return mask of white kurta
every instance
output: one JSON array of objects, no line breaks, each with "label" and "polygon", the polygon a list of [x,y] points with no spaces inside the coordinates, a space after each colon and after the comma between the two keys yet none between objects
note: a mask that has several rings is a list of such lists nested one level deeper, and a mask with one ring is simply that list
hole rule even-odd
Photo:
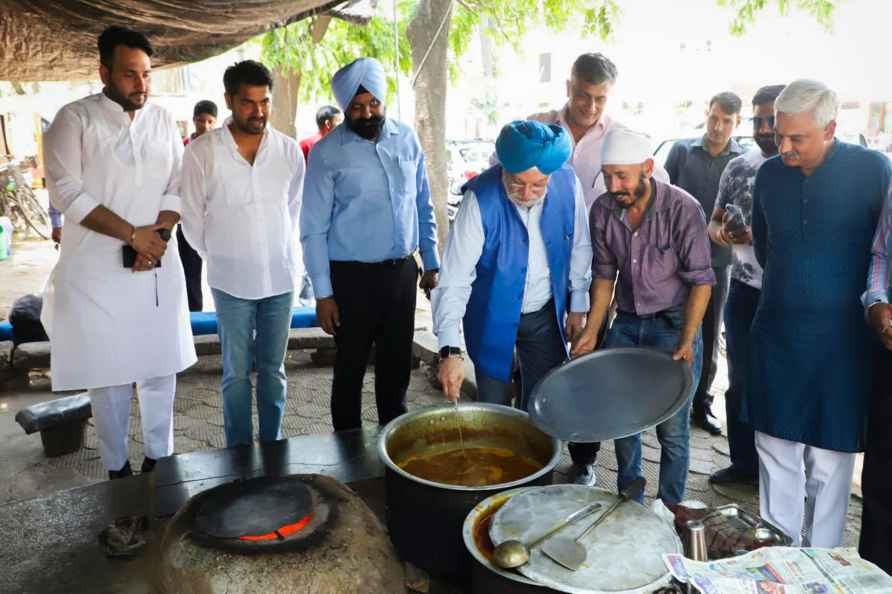
[{"label": "white kurta", "polygon": [[170,238],[160,269],[135,273],[122,265],[122,241],[90,230],[80,224],[84,217],[100,204],[135,226],[154,224],[161,210],[180,211],[179,176],[183,147],[173,117],[161,107],[149,104],[136,112],[132,121],[120,106],[99,93],[62,107],[44,137],[47,182],[53,204],[66,215],[60,257],[47,284],[42,319],[51,341],[53,390],[85,389],[120,385],[178,373],[196,361],[187,305],[184,276],[175,235]]}]

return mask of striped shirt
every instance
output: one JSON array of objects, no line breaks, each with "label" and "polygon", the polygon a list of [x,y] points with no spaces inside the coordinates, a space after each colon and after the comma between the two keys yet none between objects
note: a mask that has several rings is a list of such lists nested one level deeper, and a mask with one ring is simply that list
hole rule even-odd
[{"label": "striped shirt", "polygon": [[873,241],[871,257],[867,281],[867,289],[862,298],[865,309],[876,302],[889,303],[890,274],[890,258],[892,258],[892,210],[892,184],[890,184],[889,192],[886,199]]}]

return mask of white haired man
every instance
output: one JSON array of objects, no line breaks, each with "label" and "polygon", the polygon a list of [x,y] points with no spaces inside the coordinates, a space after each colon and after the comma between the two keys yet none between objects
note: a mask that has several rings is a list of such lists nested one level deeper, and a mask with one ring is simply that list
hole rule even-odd
[{"label": "white haired man", "polygon": [[748,412],[759,457],[760,515],[782,528],[797,546],[833,547],[841,545],[845,525],[855,454],[863,449],[874,348],[858,297],[863,290],[871,253],[871,242],[890,180],[890,164],[882,154],[838,141],[834,136],[839,103],[835,93],[819,81],[795,80],[776,99],[776,136],[780,157],[767,160],[757,174],[753,198],[752,235],[757,260],[764,270],[759,304],[751,329],[752,354],[748,392]]}]

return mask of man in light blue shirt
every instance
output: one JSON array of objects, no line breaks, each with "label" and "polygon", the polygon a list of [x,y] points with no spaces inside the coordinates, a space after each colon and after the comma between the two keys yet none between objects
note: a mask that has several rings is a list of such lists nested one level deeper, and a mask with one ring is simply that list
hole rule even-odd
[{"label": "man in light blue shirt", "polygon": [[428,291],[436,286],[438,269],[437,230],[420,143],[414,131],[405,124],[386,117],[384,99],[388,87],[382,65],[372,58],[361,58],[337,71],[332,81],[333,92],[344,113],[345,121],[320,141],[310,151],[300,225],[304,257],[317,299],[317,316],[324,331],[335,336],[337,347],[331,403],[334,430],[361,428],[361,388],[372,344],[376,347],[375,376],[378,419],[382,425],[405,412],[405,396],[411,370],[416,284],[419,272],[413,253],[420,247],[424,273],[419,286]]}]

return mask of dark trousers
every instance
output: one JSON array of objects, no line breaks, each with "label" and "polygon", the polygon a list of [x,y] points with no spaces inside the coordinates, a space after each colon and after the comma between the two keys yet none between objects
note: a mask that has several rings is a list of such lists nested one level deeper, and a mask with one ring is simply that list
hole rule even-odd
[{"label": "dark trousers", "polygon": [[[596,461],[597,455],[600,450],[600,442],[583,443],[575,442],[568,442],[568,449],[572,463],[580,465],[593,465]],[[609,310],[604,321],[600,327],[596,341],[596,345],[602,345],[607,332],[608,320],[610,316]]]},{"label": "dark trousers", "polygon": [[699,386],[694,398],[692,409],[695,415],[701,414],[710,408],[714,399],[709,392],[717,371],[718,348],[723,311],[728,292],[729,276],[729,266],[713,268],[716,278],[716,284],[713,286],[709,304],[705,313],[702,324],[703,344],[703,371]]},{"label": "dark trousers", "polygon": [[406,412],[405,399],[411,373],[418,268],[414,258],[410,257],[403,260],[369,264],[354,262],[331,262],[331,277],[334,295],[340,314],[340,325],[336,330],[335,341],[337,346],[331,402],[332,420],[335,431],[361,428],[361,406],[363,381],[372,346],[375,345],[375,392],[379,424],[383,425]]},{"label": "dark trousers", "polygon": [[750,329],[758,304],[760,290],[732,278],[725,308],[724,316],[729,384],[729,388],[725,394],[726,419],[731,462],[733,466],[742,472],[756,475],[758,471],[758,457],[754,443],[754,430],[742,417],[746,394],[746,382],[748,373],[750,353]]},{"label": "dark trousers", "polygon": [[198,253],[189,245],[182,231],[181,225],[177,225],[177,237],[178,249],[184,272],[186,284],[187,295],[189,310],[193,312],[199,312],[203,310],[202,277],[202,260]]},{"label": "dark trousers", "polygon": [[892,352],[884,349],[878,358],[869,419],[867,444],[862,475],[863,511],[859,547],[859,552],[862,557],[876,564],[887,573],[892,573],[892,430]]},{"label": "dark trousers", "polygon": [[[537,311],[522,315],[519,323],[516,342],[516,351],[519,362],[521,381],[521,395],[517,407],[526,411],[528,406],[530,394],[533,388],[548,372],[557,367],[566,359],[566,352],[556,318],[554,302],[550,300],[545,306]],[[486,375],[475,365],[475,373],[478,389],[478,401],[506,405],[510,406],[513,396],[510,382],[504,382]]]}]

